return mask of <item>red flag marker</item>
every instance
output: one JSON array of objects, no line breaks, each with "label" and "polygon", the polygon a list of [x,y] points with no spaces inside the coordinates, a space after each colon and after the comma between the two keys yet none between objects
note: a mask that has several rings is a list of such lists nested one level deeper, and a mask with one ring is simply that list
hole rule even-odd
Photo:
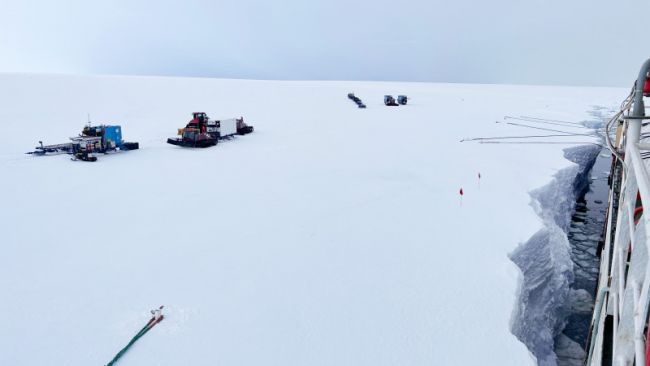
[{"label": "red flag marker", "polygon": [[464,194],[462,187],[461,187],[459,192],[460,196],[460,205],[462,208],[462,198]]}]

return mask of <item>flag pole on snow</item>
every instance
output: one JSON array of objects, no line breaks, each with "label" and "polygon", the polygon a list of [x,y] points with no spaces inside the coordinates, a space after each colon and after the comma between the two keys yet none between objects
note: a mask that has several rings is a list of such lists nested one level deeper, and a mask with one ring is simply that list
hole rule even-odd
[{"label": "flag pole on snow", "polygon": [[464,193],[462,187],[461,187],[459,192],[460,196],[460,205],[462,208],[462,200]]}]

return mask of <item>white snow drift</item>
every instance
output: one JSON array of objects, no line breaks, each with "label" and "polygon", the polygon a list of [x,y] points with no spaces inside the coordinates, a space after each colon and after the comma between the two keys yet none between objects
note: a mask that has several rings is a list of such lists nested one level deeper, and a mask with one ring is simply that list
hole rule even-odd
[{"label": "white snow drift", "polygon": [[[482,144],[460,141],[464,137],[553,134],[542,130],[496,123],[508,114],[576,121],[587,120],[594,105],[613,105],[624,96],[625,90],[588,88],[350,82],[283,82],[164,78],[1,75],[0,80],[0,233],[0,365],[104,365],[144,325],[152,308],[165,304],[166,318],[134,346],[119,365],[431,365],[523,365],[535,363],[528,350],[509,330],[521,273],[507,255],[545,225],[530,205],[530,191],[550,183],[557,172],[573,164],[564,158],[563,148],[596,140],[582,136],[537,139],[570,144]],[[141,150],[99,157],[96,163],[72,162],[68,156],[36,157],[25,155],[40,139],[47,143],[64,142],[83,128],[89,114],[93,122],[122,124],[125,140],[140,142]],[[203,150],[182,149],[165,143],[190,117],[192,111],[204,111],[214,118],[244,117],[256,132]],[[410,98],[408,106],[384,107],[383,94],[407,94]],[[354,91],[369,108],[359,110],[345,95]]]}]

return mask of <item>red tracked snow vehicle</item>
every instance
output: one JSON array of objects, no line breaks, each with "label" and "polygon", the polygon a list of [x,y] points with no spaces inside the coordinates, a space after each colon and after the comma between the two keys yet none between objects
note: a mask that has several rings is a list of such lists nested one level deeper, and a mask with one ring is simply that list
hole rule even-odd
[{"label": "red tracked snow vehicle", "polygon": [[170,138],[166,141],[170,144],[185,147],[207,147],[216,145],[220,139],[228,139],[235,135],[244,135],[253,132],[254,128],[244,123],[243,117],[223,120],[212,120],[203,112],[195,112],[192,119],[185,127],[178,130],[178,134],[181,138]]}]

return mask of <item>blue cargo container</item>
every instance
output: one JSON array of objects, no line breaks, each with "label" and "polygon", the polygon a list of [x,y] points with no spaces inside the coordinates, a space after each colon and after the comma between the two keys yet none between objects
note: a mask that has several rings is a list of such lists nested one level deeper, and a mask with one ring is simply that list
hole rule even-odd
[{"label": "blue cargo container", "polygon": [[121,126],[112,126],[106,125],[108,126],[104,126],[103,141],[103,146],[113,146],[120,147],[122,144]]}]

